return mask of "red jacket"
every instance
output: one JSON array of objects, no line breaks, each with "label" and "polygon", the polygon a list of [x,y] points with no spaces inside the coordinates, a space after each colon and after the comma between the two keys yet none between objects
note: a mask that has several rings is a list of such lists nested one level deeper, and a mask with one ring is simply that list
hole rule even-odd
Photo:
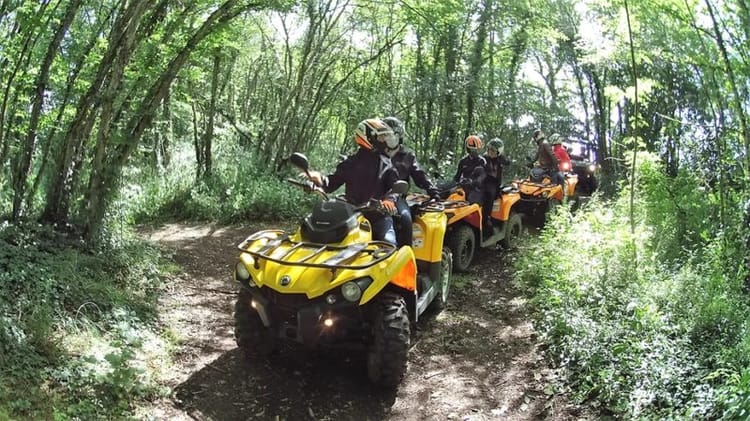
[{"label": "red jacket", "polygon": [[569,156],[565,147],[561,144],[554,144],[553,147],[553,151],[558,160],[558,167],[560,171],[564,172],[568,172],[572,171],[572,165],[571,160]]}]

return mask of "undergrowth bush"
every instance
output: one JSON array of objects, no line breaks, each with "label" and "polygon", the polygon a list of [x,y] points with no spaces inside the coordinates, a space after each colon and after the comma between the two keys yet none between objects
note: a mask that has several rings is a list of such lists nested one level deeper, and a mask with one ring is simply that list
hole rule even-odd
[{"label": "undergrowth bush", "polygon": [[[717,230],[715,205],[692,176],[683,173],[674,178],[666,177],[654,158],[641,155],[636,199],[635,230],[631,232],[629,216],[629,193],[625,188],[620,198],[609,204],[595,200],[573,216],[563,208],[544,230],[539,241],[522,255],[517,264],[517,279],[533,296],[531,301],[536,310],[537,326],[548,346],[547,353],[564,372],[578,400],[600,408],[601,412],[627,418],[667,419],[746,418],[750,407],[750,302],[741,289],[743,249],[737,239],[738,229]],[[727,220],[738,221],[737,214]]]},{"label": "undergrowth bush", "polygon": [[[69,239],[45,226],[29,223],[17,225],[2,223],[0,227],[0,419],[102,419],[121,418],[128,414],[134,401],[162,393],[143,362],[152,359],[166,359],[166,348],[155,327],[155,291],[160,285],[159,251],[130,237],[113,241],[104,241],[99,249],[87,249],[78,241]],[[159,346],[142,347],[156,342]]]},{"label": "undergrowth bush", "polygon": [[[303,216],[317,199],[314,195],[306,194],[299,188],[287,183],[283,177],[269,173],[254,164],[250,154],[235,147],[225,147],[216,152],[213,175],[209,178],[196,181],[191,155],[185,151],[172,163],[169,170],[160,174],[153,170],[142,171],[132,168],[128,176],[122,194],[119,207],[127,220],[137,223],[160,222],[167,220],[204,220],[230,223],[257,220],[274,221]],[[295,175],[290,167],[286,175]]]}]

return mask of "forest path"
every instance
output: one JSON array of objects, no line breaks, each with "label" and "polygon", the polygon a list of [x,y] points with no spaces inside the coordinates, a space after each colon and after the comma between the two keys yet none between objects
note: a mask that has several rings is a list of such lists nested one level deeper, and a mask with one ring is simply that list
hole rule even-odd
[{"label": "forest path", "polygon": [[234,264],[238,255],[237,246],[247,235],[267,225],[221,227],[210,225],[169,224],[140,234],[174,252],[174,259],[184,271],[168,280],[160,300],[161,321],[177,338],[174,354],[175,364],[164,384],[173,391],[172,397],[139,409],[138,417],[148,419],[191,420],[453,420],[566,420],[587,418],[584,412],[569,404],[565,396],[554,392],[552,384],[555,374],[547,367],[528,316],[524,296],[511,285],[509,273],[513,254],[490,250],[481,251],[469,273],[457,276],[447,309],[440,314],[429,314],[419,322],[417,332],[413,335],[407,375],[396,392],[384,392],[368,384],[364,356],[355,352],[311,353],[300,346],[290,346],[268,359],[247,361],[236,347],[233,337],[233,309],[237,287],[232,279]]}]

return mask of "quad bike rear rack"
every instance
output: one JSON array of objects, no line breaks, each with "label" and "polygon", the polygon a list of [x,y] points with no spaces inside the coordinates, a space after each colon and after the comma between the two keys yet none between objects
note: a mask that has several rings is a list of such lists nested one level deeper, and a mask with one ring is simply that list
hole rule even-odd
[{"label": "quad bike rear rack", "polygon": [[[358,243],[346,246],[341,246],[308,242],[297,242],[290,239],[288,234],[280,230],[268,230],[255,233],[247,238],[237,246],[241,252],[249,254],[257,259],[267,260],[281,265],[323,268],[332,270],[343,269],[355,270],[368,268],[388,258],[397,250],[397,246],[383,241],[371,241],[367,243]],[[312,263],[308,261],[326,252],[338,252],[321,263]],[[287,257],[300,250],[309,250],[310,254],[290,262]],[[363,264],[345,264],[362,256],[369,255],[372,259]],[[282,246],[290,246],[281,257],[272,257],[273,252]],[[262,240],[268,240],[268,242],[257,250],[249,250],[255,243]]]}]

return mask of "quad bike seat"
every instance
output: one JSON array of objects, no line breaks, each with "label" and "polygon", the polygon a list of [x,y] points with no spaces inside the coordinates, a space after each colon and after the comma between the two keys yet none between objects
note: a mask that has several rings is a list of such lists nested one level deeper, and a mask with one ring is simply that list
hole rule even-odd
[{"label": "quad bike seat", "polygon": [[324,244],[337,243],[342,241],[350,230],[357,226],[358,222],[354,208],[349,204],[339,201],[322,201],[314,205],[311,213],[303,219],[300,232],[303,240],[314,243]]}]

